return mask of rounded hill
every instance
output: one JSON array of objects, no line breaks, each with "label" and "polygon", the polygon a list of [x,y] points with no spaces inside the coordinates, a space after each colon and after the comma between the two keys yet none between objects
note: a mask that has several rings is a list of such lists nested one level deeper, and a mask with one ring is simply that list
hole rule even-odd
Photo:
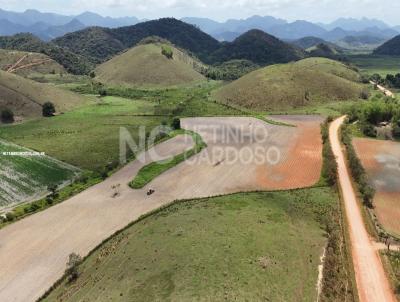
[{"label": "rounded hill", "polygon": [[0,110],[8,109],[12,110],[15,116],[22,119],[26,118],[39,117],[42,115],[42,105],[47,102],[52,102],[55,106],[57,112],[63,112],[84,104],[88,102],[87,98],[65,90],[59,89],[51,85],[38,83],[13,74],[2,71],[0,71]]},{"label": "rounded hill", "polygon": [[255,71],[213,92],[214,97],[219,101],[227,104],[240,106],[253,109],[270,111],[290,109],[323,102],[331,102],[337,100],[343,100],[358,99],[363,91],[363,87],[360,82],[359,74],[343,64],[339,62],[323,58],[309,58],[294,63],[275,65],[266,67]]},{"label": "rounded hill", "polygon": [[260,30],[251,30],[237,38],[237,39],[230,43],[226,43],[211,55],[212,61],[219,62],[223,62],[236,59],[245,59],[260,65],[267,65],[281,63],[285,63],[302,59],[306,56],[305,52],[301,49],[286,43],[273,36],[270,35]]},{"label": "rounded hill", "polygon": [[199,71],[204,64],[168,43],[149,43],[139,45],[116,57],[102,64],[95,69],[96,79],[101,82],[116,85],[123,85],[139,87],[159,87],[176,86],[194,83],[206,79]]}]

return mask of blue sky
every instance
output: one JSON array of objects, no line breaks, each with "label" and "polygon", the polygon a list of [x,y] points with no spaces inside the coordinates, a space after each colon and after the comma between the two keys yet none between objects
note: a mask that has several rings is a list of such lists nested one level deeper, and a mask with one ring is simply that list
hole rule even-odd
[{"label": "blue sky", "polygon": [[253,15],[270,15],[291,20],[303,19],[311,21],[329,22],[340,17],[352,17],[359,18],[364,16],[370,18],[378,18],[392,25],[400,25],[400,4],[400,0],[271,0],[25,0],[0,0],[0,8],[8,10],[22,11],[29,8],[65,14],[77,14],[87,10],[110,16],[136,16],[142,18],[154,18],[170,16],[178,17],[191,16],[207,17],[221,21],[230,18],[243,18]]}]

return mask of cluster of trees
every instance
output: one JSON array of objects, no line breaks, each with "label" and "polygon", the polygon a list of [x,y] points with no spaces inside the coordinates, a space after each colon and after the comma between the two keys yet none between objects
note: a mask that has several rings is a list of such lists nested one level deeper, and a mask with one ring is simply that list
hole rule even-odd
[{"label": "cluster of trees", "polygon": [[387,86],[385,87],[400,89],[400,73],[398,73],[394,75],[390,74],[386,75],[386,77],[382,77],[380,74],[376,74],[372,75],[370,79],[376,83],[382,85]]},{"label": "cluster of trees", "polygon": [[252,71],[256,70],[259,66],[248,60],[233,60],[226,62],[206,68],[201,69],[201,73],[208,78],[215,80],[223,80],[230,81],[235,80]]},{"label": "cluster of trees", "polygon": [[341,139],[343,143],[346,147],[349,165],[351,173],[353,177],[356,182],[363,199],[364,205],[370,208],[373,208],[373,199],[375,195],[375,190],[372,186],[364,168],[360,160],[357,155],[352,143],[351,131],[348,127],[348,125],[344,125],[341,130]]},{"label": "cluster of trees", "polygon": [[7,108],[2,110],[0,116],[1,122],[6,124],[9,123],[13,123],[14,121],[14,114],[12,110]]},{"label": "cluster of trees", "polygon": [[400,102],[396,100],[388,99],[381,99],[377,100],[375,99],[364,103],[350,106],[347,110],[350,122],[360,121],[360,127],[364,135],[372,137],[376,137],[377,135],[376,127],[384,122],[391,123],[392,127],[392,135],[396,138],[400,138]]}]

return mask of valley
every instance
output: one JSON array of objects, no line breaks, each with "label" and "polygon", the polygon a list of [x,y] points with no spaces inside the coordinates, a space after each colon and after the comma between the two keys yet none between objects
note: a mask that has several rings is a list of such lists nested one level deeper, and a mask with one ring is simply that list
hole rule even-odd
[{"label": "valley", "polygon": [[[400,87],[400,61],[397,29],[377,20],[363,19],[340,19],[331,23],[316,23],[300,20],[291,22],[271,17],[258,17],[222,22],[199,18],[169,18],[151,19],[103,17],[93,13],[74,14],[70,16],[32,11],[21,13],[0,10],[0,23],[5,33],[0,40],[0,301],[319,301],[324,302],[355,301],[396,301],[400,294],[399,250],[398,161],[399,157],[400,117],[398,94]],[[380,87],[395,92],[393,97],[385,96]]]}]

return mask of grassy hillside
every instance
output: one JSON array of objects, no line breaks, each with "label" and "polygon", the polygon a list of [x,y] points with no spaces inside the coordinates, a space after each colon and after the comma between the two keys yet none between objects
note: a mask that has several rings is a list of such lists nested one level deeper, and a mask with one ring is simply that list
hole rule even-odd
[{"label": "grassy hillside", "polygon": [[65,68],[50,58],[46,55],[40,53],[24,52],[25,51],[6,50],[0,49],[0,70],[7,70],[12,67],[14,69],[13,73],[22,76],[26,77],[38,75],[45,75],[53,73],[54,74],[66,73]]},{"label": "grassy hillside", "polygon": [[0,48],[5,49],[41,53],[46,55],[61,65],[69,72],[75,74],[87,74],[93,67],[93,63],[87,58],[78,55],[74,52],[58,46],[53,43],[46,43],[30,34],[18,34],[13,36],[0,37]]},{"label": "grassy hillside", "polygon": [[239,37],[231,43],[227,43],[215,52],[211,54],[211,61],[216,62],[223,62],[236,59],[243,59],[251,61],[256,64],[265,65],[280,63],[285,63],[298,60],[305,57],[305,53],[301,50],[274,37],[260,30],[251,30]]},{"label": "grassy hillside", "polygon": [[269,111],[291,109],[319,103],[353,99],[358,99],[363,89],[362,85],[358,83],[359,79],[359,75],[354,71],[339,62],[328,59],[320,58],[310,58],[294,63],[270,66],[253,72],[217,90],[213,94],[218,101],[228,104],[235,105],[253,109]]},{"label": "grassy hillside", "polygon": [[323,231],[325,223],[330,217],[329,213],[337,203],[337,197],[330,189],[321,188],[287,192],[259,193],[240,194],[178,203],[131,226],[104,244],[86,259],[79,268],[80,275],[76,281],[71,283],[62,282],[44,301],[306,301],[315,301],[319,259],[327,240]]},{"label": "grassy hillside", "polygon": [[[153,43],[138,46],[116,57],[97,67],[95,71],[98,81],[108,84],[138,86],[142,87],[165,86],[171,86],[187,84],[206,79],[200,73],[196,71],[202,64],[185,53],[169,44],[161,43]],[[161,53],[167,50],[171,52],[171,58],[167,58],[168,54],[164,55]]]},{"label": "grassy hillside", "polygon": [[399,56],[400,56],[400,35],[399,35],[390,40],[383,44],[374,51],[374,54],[377,55]]},{"label": "grassy hillside", "polygon": [[16,116],[24,118],[38,117],[42,115],[42,105],[46,102],[51,102],[55,104],[56,110],[58,113],[67,111],[73,108],[84,104],[88,102],[87,98],[71,92],[57,88],[51,85],[37,83],[19,76],[2,71],[0,71],[0,110],[7,108],[12,110]]}]

